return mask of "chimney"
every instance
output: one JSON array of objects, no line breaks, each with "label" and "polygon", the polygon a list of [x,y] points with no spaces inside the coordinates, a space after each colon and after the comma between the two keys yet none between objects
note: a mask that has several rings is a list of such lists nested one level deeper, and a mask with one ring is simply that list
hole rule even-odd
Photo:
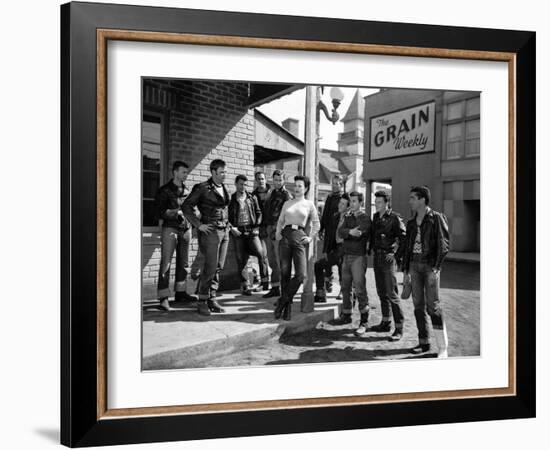
[{"label": "chimney", "polygon": [[298,138],[299,132],[299,120],[294,118],[288,118],[281,122],[284,129],[285,129],[293,135]]}]

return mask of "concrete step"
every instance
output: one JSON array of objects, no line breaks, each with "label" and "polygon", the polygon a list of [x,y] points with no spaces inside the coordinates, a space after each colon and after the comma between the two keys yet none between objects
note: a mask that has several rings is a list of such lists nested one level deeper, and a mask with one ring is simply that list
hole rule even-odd
[{"label": "concrete step", "polygon": [[301,312],[299,298],[294,299],[292,321],[275,320],[273,314],[276,298],[264,299],[258,294],[248,297],[233,293],[225,293],[217,300],[226,309],[225,313],[202,316],[197,313],[195,305],[172,303],[173,312],[160,311],[154,303],[148,303],[144,306],[143,317],[143,325],[142,370],[161,370],[206,367],[213,358],[228,355],[236,351],[265,344],[271,340],[277,340],[284,334],[296,334],[315,327],[321,322],[326,322],[340,315],[341,302],[329,296],[327,304],[315,304],[315,311],[308,313]]}]

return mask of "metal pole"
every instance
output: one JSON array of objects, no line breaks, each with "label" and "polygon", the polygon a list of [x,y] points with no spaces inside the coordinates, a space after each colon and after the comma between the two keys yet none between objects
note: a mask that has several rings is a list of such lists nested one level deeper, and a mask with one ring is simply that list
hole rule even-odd
[{"label": "metal pole", "polygon": [[[320,98],[319,88],[316,86],[306,86],[306,93],[305,135],[304,171],[304,175],[309,177],[311,183],[309,192],[307,198],[313,202],[317,207],[317,158],[319,127],[319,117],[317,109],[317,105]],[[314,274],[314,264],[317,258],[317,238],[315,237],[309,245],[307,256],[307,277],[303,286],[303,292],[301,296],[301,311],[307,313],[314,311],[314,294],[313,290]]]}]

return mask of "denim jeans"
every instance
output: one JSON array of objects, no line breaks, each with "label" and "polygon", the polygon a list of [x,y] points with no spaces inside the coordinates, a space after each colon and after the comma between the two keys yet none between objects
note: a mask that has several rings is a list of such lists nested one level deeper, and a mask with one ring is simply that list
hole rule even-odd
[{"label": "denim jeans", "polygon": [[[308,245],[303,242],[306,235],[304,231],[300,230],[296,230],[289,228],[282,229],[282,238],[280,242],[281,280],[282,297],[284,301],[291,303],[300,286],[307,277],[307,258],[306,253]],[[294,263],[294,275],[291,279],[292,263]]]},{"label": "denim jeans", "polygon": [[175,250],[176,252],[176,262],[174,292],[180,292],[185,291],[185,283],[188,271],[188,261],[189,245],[191,238],[191,230],[172,227],[162,227],[161,234],[161,259],[160,263],[157,290],[158,298],[167,298],[170,294],[169,286],[171,263]]},{"label": "denim jeans", "polygon": [[258,260],[261,282],[267,282],[268,278],[267,257],[263,250],[259,236],[255,235],[242,235],[238,237],[232,235],[232,237],[237,265],[237,269],[240,276],[242,289],[249,287],[249,281],[247,277],[244,277],[242,273],[247,264],[250,255],[255,256]]},{"label": "denim jeans", "polygon": [[203,269],[200,276],[198,293],[199,295],[199,300],[204,301],[214,297],[219,285],[219,277],[225,263],[229,239],[228,233],[228,229],[215,229],[206,234],[199,231],[199,247],[205,258]]},{"label": "denim jeans", "polygon": [[366,280],[367,260],[366,256],[350,255],[343,255],[342,270],[342,277],[341,284],[343,300],[343,305],[342,314],[352,314],[351,290],[353,284],[357,298],[360,313],[366,313],[369,309],[369,305],[366,287]]},{"label": "denim jeans", "polygon": [[440,274],[433,272],[432,267],[423,260],[413,257],[409,270],[412,286],[412,294],[415,316],[418,330],[419,344],[425,344],[429,343],[429,330],[427,326],[428,316],[429,314],[434,329],[443,329],[443,313],[439,296]]},{"label": "denim jeans", "polygon": [[279,243],[275,239],[275,226],[270,224],[267,228],[268,235],[265,239],[267,250],[267,255],[269,266],[271,269],[271,287],[277,287],[280,285],[281,269],[279,250]]},{"label": "denim jeans", "polygon": [[324,296],[326,295],[325,288],[325,282],[331,279],[333,265],[337,265],[339,274],[340,282],[341,284],[342,276],[342,257],[341,248],[339,247],[326,254],[326,256],[321,258],[315,262],[314,267],[316,287],[317,295]]},{"label": "denim jeans", "polygon": [[374,270],[377,293],[380,299],[383,321],[390,321],[392,314],[396,329],[402,329],[404,318],[398,294],[398,290],[396,276],[396,265],[395,260],[389,263],[386,259],[387,254],[384,252],[375,252],[374,257]]}]

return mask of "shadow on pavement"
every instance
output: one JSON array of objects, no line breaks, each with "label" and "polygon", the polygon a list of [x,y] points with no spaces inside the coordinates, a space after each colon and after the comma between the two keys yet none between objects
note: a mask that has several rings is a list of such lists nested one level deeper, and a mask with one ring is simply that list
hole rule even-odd
[{"label": "shadow on pavement", "polygon": [[403,359],[410,359],[435,357],[435,354],[411,355],[411,348],[378,350],[360,349],[356,349],[352,347],[348,347],[343,349],[317,349],[302,351],[297,359],[280,360],[267,362],[266,365],[303,364],[315,363],[340,362],[379,360],[386,360],[388,356],[392,356],[403,355]]},{"label": "shadow on pavement", "polygon": [[347,328],[331,329],[316,329],[306,334],[301,334],[289,336],[283,335],[280,340],[281,344],[292,346],[327,347],[337,342],[344,342],[357,343],[372,342],[387,341],[387,336],[358,336],[354,334],[354,328],[346,327]]}]

